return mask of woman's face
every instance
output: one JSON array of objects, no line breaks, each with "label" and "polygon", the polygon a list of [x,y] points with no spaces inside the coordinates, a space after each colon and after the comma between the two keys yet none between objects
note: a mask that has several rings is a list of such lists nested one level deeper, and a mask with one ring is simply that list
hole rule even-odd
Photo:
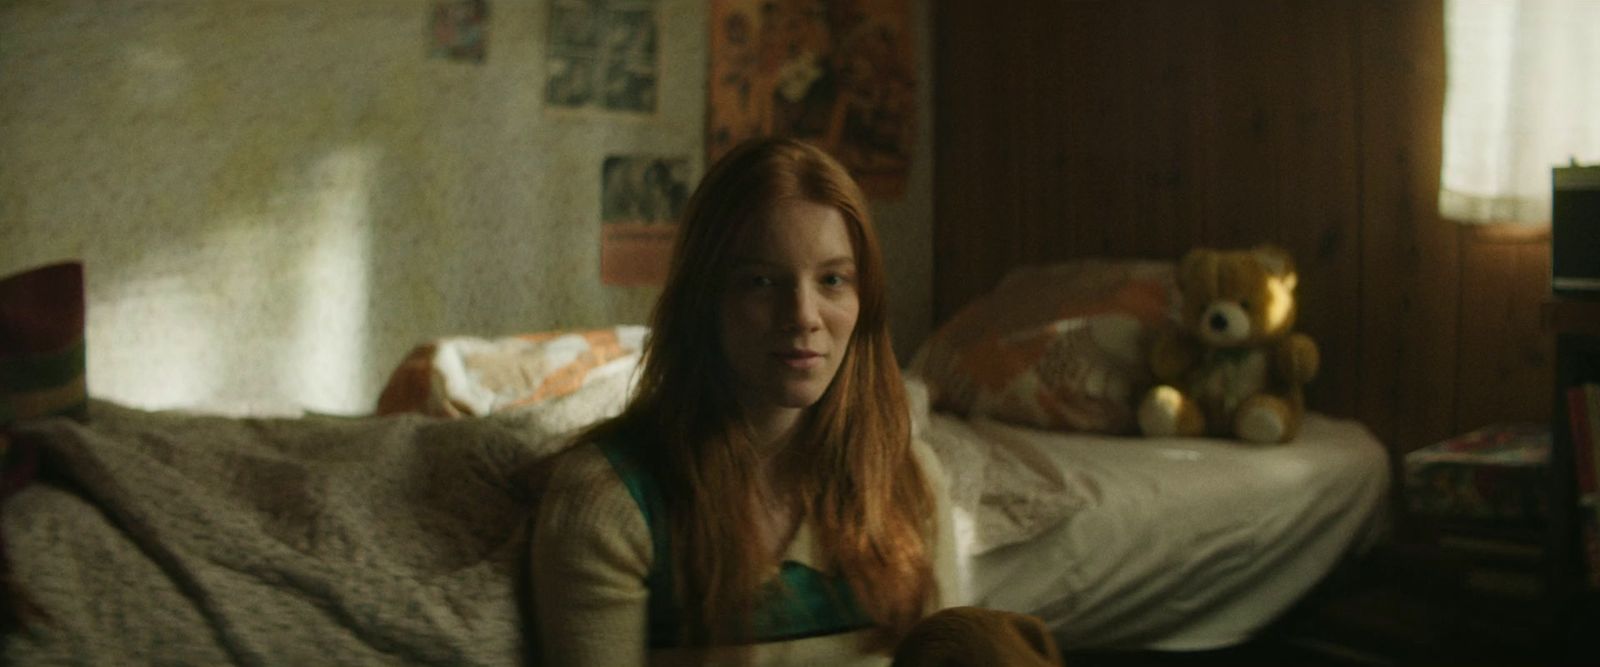
[{"label": "woman's face", "polygon": [[858,316],[857,267],[849,232],[840,211],[831,206],[797,199],[779,202],[767,219],[749,228],[734,246],[732,268],[722,296],[721,336],[724,354],[731,368],[736,396],[753,421],[796,415],[817,402],[834,378],[847,351]]}]

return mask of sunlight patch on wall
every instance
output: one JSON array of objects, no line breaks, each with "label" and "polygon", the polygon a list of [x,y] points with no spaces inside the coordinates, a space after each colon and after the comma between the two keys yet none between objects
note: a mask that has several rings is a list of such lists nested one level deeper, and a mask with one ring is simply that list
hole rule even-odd
[{"label": "sunlight patch on wall", "polygon": [[89,294],[89,376],[93,395],[147,408],[184,408],[235,414],[293,414],[305,409],[341,413],[367,412],[367,314],[370,235],[369,192],[376,152],[363,146],[335,150],[280,181],[264,209],[245,201],[237,207],[255,212],[229,215],[190,238],[149,253]]},{"label": "sunlight patch on wall", "polygon": [[368,410],[363,383],[367,368],[367,318],[370,235],[368,186],[373,164],[372,150],[345,149],[327,156],[313,170],[315,212],[309,218],[316,221],[315,240],[304,256],[297,275],[298,313],[294,320],[289,357],[281,367],[280,385],[291,392],[298,392],[306,406],[329,411],[351,412]]},{"label": "sunlight patch on wall", "polygon": [[[90,396],[143,407],[164,408],[191,406],[217,391],[218,374],[205,368],[208,357],[219,348],[216,338],[220,332],[207,325],[210,306],[202,296],[187,289],[190,278],[175,271],[117,283],[111,289],[92,291],[87,297],[87,372]],[[94,266],[85,269],[92,278]]]}]

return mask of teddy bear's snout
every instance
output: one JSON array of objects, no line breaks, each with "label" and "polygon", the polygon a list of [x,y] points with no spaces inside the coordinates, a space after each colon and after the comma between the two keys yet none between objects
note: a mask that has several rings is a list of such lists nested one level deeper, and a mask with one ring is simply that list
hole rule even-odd
[{"label": "teddy bear's snout", "polygon": [[1200,336],[1214,345],[1228,345],[1241,343],[1249,337],[1251,332],[1251,322],[1248,312],[1236,302],[1215,302],[1202,315]]}]

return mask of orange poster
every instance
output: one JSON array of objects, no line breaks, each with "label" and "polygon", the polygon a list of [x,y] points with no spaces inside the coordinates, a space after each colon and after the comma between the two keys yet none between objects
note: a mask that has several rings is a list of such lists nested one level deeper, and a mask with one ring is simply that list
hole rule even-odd
[{"label": "orange poster", "polygon": [[827,150],[851,170],[869,196],[896,198],[903,196],[915,135],[916,97],[909,0],[713,0],[711,4],[711,66],[709,90],[708,165],[742,139],[758,136],[785,136],[809,140]]}]

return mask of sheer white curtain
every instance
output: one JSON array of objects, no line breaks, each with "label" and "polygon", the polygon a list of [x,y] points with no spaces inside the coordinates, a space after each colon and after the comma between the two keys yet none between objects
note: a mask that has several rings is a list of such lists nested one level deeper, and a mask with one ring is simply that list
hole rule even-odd
[{"label": "sheer white curtain", "polygon": [[1441,176],[1440,211],[1444,218],[1473,223],[1548,223],[1550,210],[1551,168],[1575,159],[1584,164],[1600,164],[1600,0],[1446,0],[1447,85],[1443,129],[1443,166]]}]

